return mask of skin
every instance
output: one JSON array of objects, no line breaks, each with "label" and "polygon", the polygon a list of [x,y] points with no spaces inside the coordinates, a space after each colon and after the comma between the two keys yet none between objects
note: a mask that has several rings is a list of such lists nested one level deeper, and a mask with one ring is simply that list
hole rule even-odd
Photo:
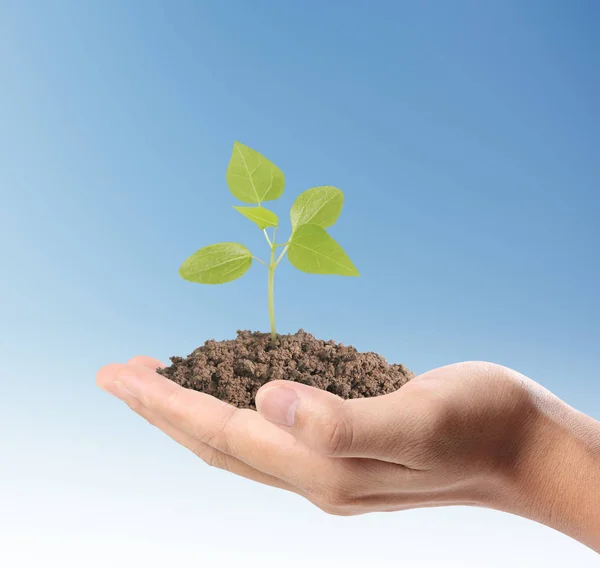
[{"label": "skin", "polygon": [[97,385],[124,401],[133,410],[209,464],[259,482],[297,493],[328,513],[342,515],[448,505],[469,505],[497,509],[531,519],[561,531],[600,553],[600,423],[575,410],[536,383],[511,369],[489,363],[469,362],[442,367],[419,376],[393,394],[367,399],[343,400],[331,393],[288,381],[274,381],[261,388],[256,397],[258,411],[238,409],[208,395],[181,387],[154,372],[162,363],[146,357],[135,357],[126,364],[108,364],[98,372]]}]

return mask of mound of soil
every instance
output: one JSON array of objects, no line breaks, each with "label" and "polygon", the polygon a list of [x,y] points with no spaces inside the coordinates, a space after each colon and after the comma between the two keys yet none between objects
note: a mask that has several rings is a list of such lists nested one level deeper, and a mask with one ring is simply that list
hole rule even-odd
[{"label": "mound of soil", "polygon": [[360,353],[353,347],[330,341],[318,340],[302,329],[295,334],[278,336],[278,343],[276,347],[271,346],[269,334],[238,330],[236,339],[221,341],[210,340],[186,357],[171,357],[171,366],[161,369],[159,373],[184,387],[207,393],[240,408],[255,408],[255,395],[259,388],[268,381],[281,379],[299,382],[331,392],[345,399],[377,396],[395,391],[415,375],[402,364],[388,364],[384,358],[375,353]]}]

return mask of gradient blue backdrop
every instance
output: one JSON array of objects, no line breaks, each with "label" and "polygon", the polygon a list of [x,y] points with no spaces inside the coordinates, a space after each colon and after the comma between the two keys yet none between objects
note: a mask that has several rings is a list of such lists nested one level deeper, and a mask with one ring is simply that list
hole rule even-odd
[{"label": "gradient blue backdrop", "polygon": [[[580,567],[596,561],[584,548],[548,529],[498,513],[460,509],[415,512],[357,520],[328,519],[291,497],[209,470],[94,387],[94,374],[99,366],[141,353],[167,359],[170,354],[186,354],[208,338],[231,338],[237,328],[267,329],[266,272],[258,264],[242,279],[223,287],[203,287],[182,281],[176,273],[181,261],[197,248],[216,241],[239,240],[264,257],[263,236],[236,213],[223,176],[235,138],[259,150],[285,170],[286,194],[274,207],[283,219],[296,194],[314,185],[335,184],[347,194],[343,214],[332,231],[362,271],[358,280],[304,275],[284,263],[277,276],[277,313],[280,332],[303,329],[377,352],[418,372],[459,360],[486,359],[515,368],[537,380],[579,409],[599,419],[600,143],[600,3],[593,1],[398,2],[160,1],[0,1],[0,296],[1,412],[0,469],[4,534],[17,549],[81,563],[102,552],[114,566],[126,565],[144,549],[149,559],[161,556],[184,567],[211,544],[218,559],[222,527],[233,527],[240,552],[258,555],[264,565],[301,554],[335,558],[346,567],[359,559],[388,566],[398,545],[426,566],[437,566],[437,549],[444,550],[444,566],[492,566],[491,562],[551,561],[580,558]],[[204,542],[182,552],[191,527],[202,527]],[[359,535],[369,529],[387,535],[377,551]],[[281,551],[259,548],[265,531],[278,535]],[[283,520],[303,535],[299,551],[296,536],[280,531]],[[355,543],[353,550],[328,541],[324,533]],[[78,557],[71,543],[87,543]],[[501,543],[521,539],[515,551]]]}]

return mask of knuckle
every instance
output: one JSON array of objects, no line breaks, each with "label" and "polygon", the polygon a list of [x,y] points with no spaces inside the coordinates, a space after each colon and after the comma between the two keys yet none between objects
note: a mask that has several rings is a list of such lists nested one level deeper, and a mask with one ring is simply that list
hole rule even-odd
[{"label": "knuckle", "polygon": [[144,405],[137,399],[132,398],[130,399],[125,401],[127,406],[133,411],[139,414],[141,414],[144,409]]},{"label": "knuckle", "polygon": [[208,432],[202,431],[196,433],[195,438],[223,453],[230,453],[231,448],[230,437],[231,430],[238,411],[235,407],[232,407],[220,425]]},{"label": "knuckle", "polygon": [[364,489],[360,480],[355,476],[345,467],[341,467],[323,473],[322,479],[328,480],[314,485],[310,489],[302,491],[306,497],[321,510],[329,514],[337,516],[347,516],[359,514],[360,506],[364,499]]},{"label": "knuckle", "polygon": [[209,467],[223,470],[230,471],[229,466],[229,461],[226,455],[213,448],[208,448],[204,455],[203,460]]},{"label": "knuckle", "polygon": [[348,452],[352,446],[352,430],[347,421],[342,415],[331,421],[324,424],[321,431],[320,438],[320,451],[325,454],[332,455],[340,455]]},{"label": "knuckle", "polygon": [[169,393],[166,398],[165,402],[166,408],[168,408],[171,415],[176,419],[181,418],[183,414],[181,400],[181,392],[180,388],[174,385],[174,386]]},{"label": "knuckle", "polygon": [[133,411],[139,415],[143,418],[150,424],[153,426],[157,426],[157,419],[156,415],[147,408],[142,402],[137,399],[133,399],[126,402],[127,406]]},{"label": "knuckle", "polygon": [[133,411],[142,417],[146,422],[155,427],[160,428],[161,424],[159,418],[152,411],[148,410],[142,402],[136,399],[131,400],[126,402],[127,406]]},{"label": "knuckle", "polygon": [[144,414],[143,416],[146,421],[151,425],[157,428],[160,428],[159,421],[155,415],[153,414]]}]

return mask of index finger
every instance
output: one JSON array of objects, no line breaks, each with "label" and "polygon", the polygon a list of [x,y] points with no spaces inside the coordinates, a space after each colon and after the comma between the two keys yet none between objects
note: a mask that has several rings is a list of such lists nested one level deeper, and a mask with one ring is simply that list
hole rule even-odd
[{"label": "index finger", "polygon": [[332,473],[333,465],[331,460],[317,454],[296,440],[294,436],[262,418],[257,412],[247,409],[239,409],[207,394],[184,388],[144,366],[136,365],[127,365],[116,369],[107,376],[101,371],[98,377],[99,386],[109,391],[112,382],[118,383],[152,412],[162,417],[175,427],[203,443],[207,444],[224,453],[233,456],[256,469],[279,478],[292,485],[309,490],[318,486],[320,480]]}]

